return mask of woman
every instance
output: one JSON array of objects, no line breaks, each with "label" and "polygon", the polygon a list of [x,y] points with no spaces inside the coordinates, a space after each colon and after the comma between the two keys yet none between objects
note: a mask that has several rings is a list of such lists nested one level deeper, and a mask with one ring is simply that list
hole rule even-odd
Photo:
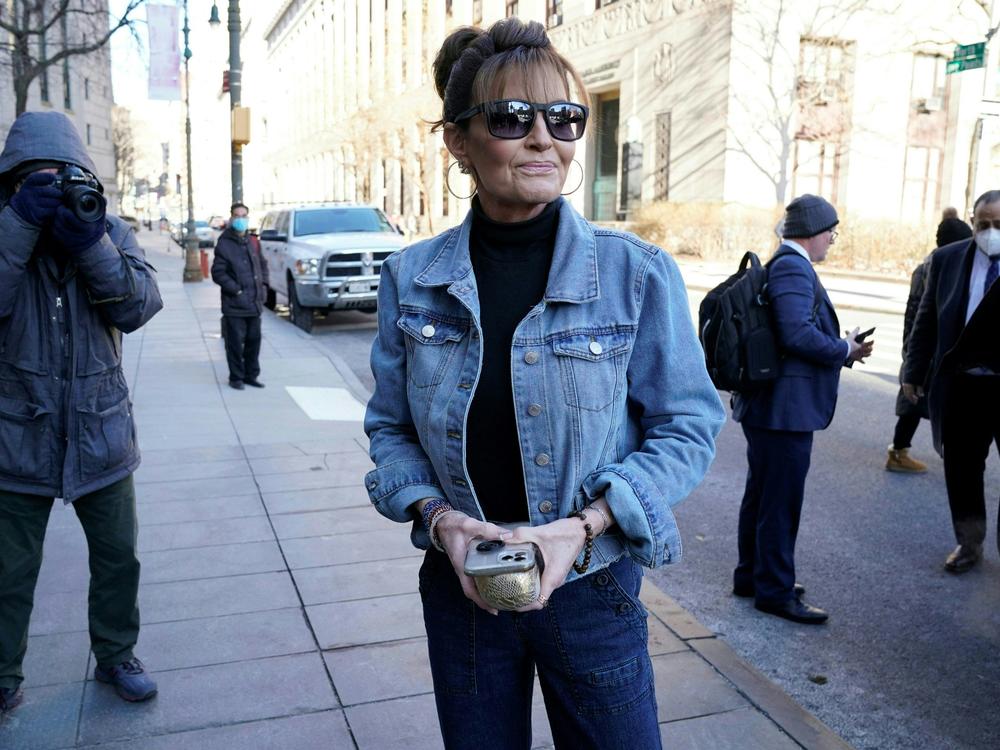
[{"label": "woman", "polygon": [[[375,508],[394,521],[413,522],[412,542],[427,551],[419,580],[440,724],[447,748],[528,748],[533,675],[536,666],[557,748],[660,748],[644,609],[638,599],[642,564],[652,567],[679,559],[680,539],[670,508],[703,479],[725,413],[707,376],[680,275],[668,255],[626,234],[599,228],[582,219],[560,195],[589,111],[570,96],[586,97],[578,74],[552,47],[541,25],[509,18],[484,31],[466,27],[449,35],[433,64],[446,145],[462,170],[472,175],[478,192],[463,224],[393,255],[383,264],[379,293],[379,330],[371,355],[376,387],[364,422],[376,468],[365,479]],[[536,544],[545,563],[538,600],[516,612],[498,612],[482,599],[463,567],[470,542],[483,537]],[[496,522],[521,524],[512,534]]]}]

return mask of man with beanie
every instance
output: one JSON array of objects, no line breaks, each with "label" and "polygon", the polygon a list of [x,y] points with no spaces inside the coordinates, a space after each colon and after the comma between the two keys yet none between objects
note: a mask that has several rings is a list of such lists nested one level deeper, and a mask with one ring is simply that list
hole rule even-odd
[{"label": "man with beanie", "polygon": [[121,365],[123,335],[139,328],[163,307],[153,272],[127,223],[104,213],[103,188],[95,177],[96,169],[70,119],[58,112],[27,112],[15,119],[0,155],[0,714],[13,709],[21,700],[22,665],[28,641],[29,622],[47,522],[56,496],[73,505],[87,538],[90,570],[89,629],[97,681],[113,684],[120,696],[133,702],[151,697],[157,689],[133,651],[139,633],[138,591],[140,567],[136,555],[137,522],[132,474],[140,463],[129,394]]},{"label": "man with beanie", "polygon": [[[912,403],[917,403],[927,387],[928,407],[935,449],[943,456],[945,479],[957,547],[946,557],[946,571],[960,575],[980,562],[986,531],[986,516],[984,478],[986,461],[992,444],[1000,445],[1000,348],[997,344],[997,333],[1000,328],[1000,284],[995,283],[1000,273],[1000,189],[983,193],[974,203],[972,240],[963,239],[936,249],[930,261],[926,287],[913,326],[903,370],[903,392]],[[1000,531],[996,540],[1000,550]]]},{"label": "man with beanie", "polygon": [[748,472],[739,518],[739,561],[734,573],[734,595],[754,598],[758,610],[803,624],[821,624],[829,618],[826,612],[801,600],[805,589],[795,581],[794,552],[814,431],[828,427],[835,411],[840,369],[871,355],[872,341],[856,341],[859,328],[840,339],[838,319],[829,298],[811,264],[823,261],[834,239],[839,221],[835,208],[823,198],[807,194],[794,199],[786,208],[782,243],[768,264],[768,292],[772,323],[781,356],[778,377],[760,390],[733,396],[733,416],[742,427],[747,440]]},{"label": "man with beanie", "polygon": [[248,208],[240,202],[232,204],[230,222],[217,242],[212,269],[212,280],[221,287],[221,304],[223,316],[223,335],[229,372],[229,386],[242,391],[246,384],[261,389],[265,385],[259,381],[259,355],[261,343],[261,319],[265,297],[264,283],[267,276],[267,266],[256,237],[249,235]]},{"label": "man with beanie", "polygon": [[[914,474],[926,472],[927,466],[909,455],[912,440],[922,418],[928,418],[926,398],[922,396],[916,403],[909,401],[901,386],[897,396],[895,412],[897,419],[892,442],[889,446],[885,469],[893,472]],[[912,272],[910,289],[904,315],[902,342],[902,359],[905,364],[909,341],[919,305],[926,287],[926,278],[934,251]],[[950,207],[943,210],[942,220],[937,228],[935,248],[971,238],[973,233],[969,225],[960,219],[955,208]],[[900,370],[900,383],[904,382],[902,364]]]}]

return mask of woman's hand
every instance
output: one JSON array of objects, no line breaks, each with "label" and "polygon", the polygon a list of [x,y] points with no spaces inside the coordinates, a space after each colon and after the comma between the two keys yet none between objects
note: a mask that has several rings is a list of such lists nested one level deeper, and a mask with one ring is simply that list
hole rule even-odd
[{"label": "woman's hand", "polygon": [[444,547],[462,587],[464,594],[478,606],[493,615],[498,613],[497,609],[485,602],[479,594],[473,579],[464,572],[465,561],[469,545],[475,539],[502,539],[508,542],[512,536],[511,532],[493,523],[479,521],[459,511],[449,511],[440,517],[436,524],[435,530],[438,541]]},{"label": "woman's hand", "polygon": [[[524,526],[516,528],[512,537],[508,541],[512,543],[521,543],[532,542],[539,548],[544,565],[540,585],[540,595],[538,600],[518,610],[524,612],[542,609],[554,590],[563,584],[573,564],[583,549],[586,539],[584,523],[581,519],[575,517],[558,520],[536,527]],[[599,522],[595,532],[600,532]]]}]

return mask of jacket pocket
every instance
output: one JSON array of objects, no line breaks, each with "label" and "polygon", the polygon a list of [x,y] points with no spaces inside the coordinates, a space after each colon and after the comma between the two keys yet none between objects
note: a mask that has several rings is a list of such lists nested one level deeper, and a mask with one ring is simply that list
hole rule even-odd
[{"label": "jacket pocket", "polygon": [[130,404],[127,398],[108,408],[97,412],[78,408],[78,431],[81,471],[85,476],[104,472],[125,463],[135,452],[135,433]]},{"label": "jacket pocket", "polygon": [[396,325],[404,332],[407,351],[407,372],[410,382],[419,389],[438,385],[443,379],[448,366],[460,343],[468,331],[469,322],[459,323],[452,320],[445,320],[423,311],[403,311]]},{"label": "jacket pocket", "polygon": [[48,411],[42,407],[29,402],[0,397],[0,473],[31,480],[48,480],[51,470],[52,453],[48,438]]},{"label": "jacket pocket", "polygon": [[630,331],[575,332],[553,340],[553,350],[557,359],[566,402],[569,406],[590,411],[599,411],[608,407],[614,400],[622,383],[625,357],[631,348],[632,335]]}]

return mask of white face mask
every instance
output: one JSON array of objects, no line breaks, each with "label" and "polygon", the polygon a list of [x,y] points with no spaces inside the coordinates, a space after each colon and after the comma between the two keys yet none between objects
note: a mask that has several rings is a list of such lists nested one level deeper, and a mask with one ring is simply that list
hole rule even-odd
[{"label": "white face mask", "polygon": [[977,245],[984,253],[992,258],[1000,255],[1000,229],[992,227],[975,233],[975,238]]}]

